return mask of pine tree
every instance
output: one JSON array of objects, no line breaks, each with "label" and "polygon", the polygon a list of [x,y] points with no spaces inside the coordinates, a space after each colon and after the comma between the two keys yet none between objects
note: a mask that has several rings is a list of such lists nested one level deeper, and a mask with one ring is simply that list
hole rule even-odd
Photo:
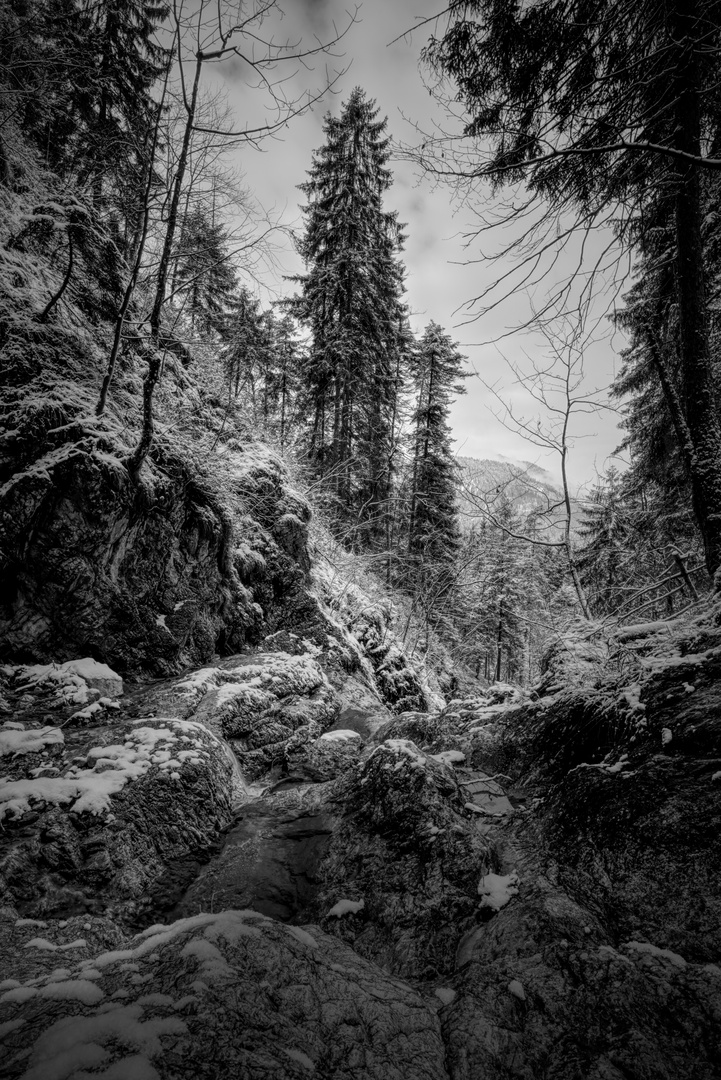
[{"label": "pine tree", "polygon": [[143,149],[153,130],[155,111],[151,90],[169,60],[167,54],[153,39],[155,28],[169,13],[169,7],[144,0],[99,0],[93,4],[75,0],[31,0],[6,16],[4,44],[0,46],[0,65],[6,71],[0,108],[6,108],[10,117],[16,117],[25,135],[38,147],[47,166],[63,176],[72,176],[91,191],[96,211],[102,207],[119,211],[128,233],[128,223],[138,216],[137,189],[142,189]]},{"label": "pine tree", "polygon": [[229,310],[222,323],[221,335],[226,344],[224,359],[230,392],[237,398],[242,390],[248,389],[254,408],[256,401],[256,381],[262,369],[264,350],[264,336],[259,301],[252,297],[247,287],[242,286],[229,304]]},{"label": "pine tree", "polygon": [[394,421],[402,371],[400,360],[407,338],[402,292],[403,269],[397,258],[403,238],[396,214],[384,211],[381,199],[391,184],[385,121],[377,121],[378,111],[360,88],[354,90],[337,118],[325,117],[326,144],[315,154],[308,181],[300,187],[307,197],[305,234],[298,246],[308,269],[298,280],[302,293],[292,303],[296,316],[310,328],[312,339],[307,376],[313,418],[309,442],[309,456],[334,493],[341,518],[366,529],[365,544],[383,532],[378,508],[389,495],[393,463]]},{"label": "pine tree", "polygon": [[612,466],[592,491],[589,500],[582,508],[578,528],[579,540],[576,557],[579,572],[594,616],[607,614],[617,608],[622,597],[622,583],[627,574],[624,564],[627,560],[630,537],[629,521],[619,471]]},{"label": "pine tree", "polygon": [[297,404],[301,383],[301,371],[305,363],[294,320],[287,314],[279,318],[271,311],[263,313],[263,321],[267,336],[267,351],[262,370],[262,416],[267,430],[273,430],[282,448],[288,442],[297,422]]},{"label": "pine tree", "polygon": [[458,466],[453,458],[451,432],[448,417],[453,396],[464,392],[461,380],[464,359],[451,339],[438,324],[431,322],[426,328],[411,361],[418,395],[416,408],[412,417],[413,434],[411,499],[408,532],[408,550],[415,559],[437,563],[452,560],[459,543],[456,502]]},{"label": "pine tree", "polygon": [[174,289],[185,296],[187,308],[193,327],[207,333],[219,330],[232,299],[236,284],[236,273],[229,259],[227,235],[222,224],[213,222],[203,207],[196,207],[189,212],[184,221],[175,257],[176,261],[173,281]]}]

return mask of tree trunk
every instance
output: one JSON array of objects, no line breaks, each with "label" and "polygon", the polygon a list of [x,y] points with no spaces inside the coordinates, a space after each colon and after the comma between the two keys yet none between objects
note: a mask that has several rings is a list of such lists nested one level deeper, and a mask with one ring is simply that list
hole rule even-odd
[{"label": "tree trunk", "polygon": [[125,321],[135,290],[144,252],[150,222],[150,201],[153,183],[155,157],[159,135],[161,117],[166,95],[170,65],[167,67],[163,92],[158,107],[147,165],[146,181],[143,196],[143,207],[142,218],[132,261],[132,269],[115,322],[113,342],[96,409],[96,415],[101,417],[105,408],[109,389],[120,349]]},{"label": "tree trunk", "polygon": [[[694,510],[703,539],[706,565],[711,576],[721,567],[721,428],[716,403],[712,360],[708,332],[705,277],[703,259],[701,182],[699,168],[692,162],[679,161],[675,169],[676,283],[679,317],[679,345],[683,376],[684,410],[694,446],[689,468]],[[701,154],[701,125],[699,101],[699,76],[695,42],[698,37],[698,9],[694,0],[684,0],[684,4],[677,7],[672,22],[672,31],[682,50],[676,70],[677,97],[674,147],[692,155]]]},{"label": "tree trunk", "polygon": [[48,318],[51,312],[60,300],[68,287],[71,279],[74,267],[74,247],[69,222],[67,227],[68,249],[68,265],[62,282],[58,290],[52,295],[43,311],[39,314],[38,321],[44,323]]},{"label": "tree trunk", "polygon": [[144,385],[143,398],[143,423],[140,441],[127,462],[130,473],[136,473],[150,450],[154,435],[153,408],[153,393],[161,374],[164,358],[159,349],[160,326],[171,256],[177,224],[179,203],[187,164],[197,103],[203,56],[200,52],[196,56],[196,68],[182,145],[174,180],[165,237],[156,282],[154,301],[150,317],[151,343],[149,366]]},{"label": "tree trunk", "polygon": [[503,631],[504,627],[503,620],[503,599],[501,598],[499,606],[497,633],[497,649],[496,658],[495,681],[500,683],[501,679],[502,659],[502,653]]}]

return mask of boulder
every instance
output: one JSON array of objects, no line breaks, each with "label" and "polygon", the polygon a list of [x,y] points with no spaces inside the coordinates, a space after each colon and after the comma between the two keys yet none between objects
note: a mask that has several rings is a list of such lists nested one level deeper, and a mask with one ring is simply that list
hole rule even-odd
[{"label": "boulder", "polygon": [[[155,712],[176,714],[200,722],[219,737],[230,741],[245,776],[249,781],[256,779],[275,767],[284,768],[287,742],[301,729],[315,732],[313,739],[333,723],[338,713],[338,699],[318,662],[309,654],[290,655],[282,652],[233,656],[212,667],[200,669],[142,695],[143,707]],[[311,737],[300,735],[301,743]]]},{"label": "boulder", "polygon": [[715,1019],[721,1006],[721,968],[687,962],[684,957],[644,940],[619,941],[611,937],[597,916],[574,900],[538,866],[536,839],[531,860],[516,856],[520,879],[516,895],[462,941],[457,955],[457,971],[446,983],[454,993],[441,1012],[449,1075],[457,1079],[480,1076],[487,1080],[526,1080],[540,1076],[571,1080],[581,1077],[597,1080],[718,1080],[721,1040]]},{"label": "boulder", "polygon": [[70,1080],[70,1076],[120,1076],[161,1080],[213,1080],[221,1076],[294,1080],[313,1075],[341,1080],[446,1080],[444,1053],[437,1016],[416,991],[354,954],[348,947],[316,927],[283,926],[253,911],[229,911],[216,914],[203,914],[165,926],[155,925],[125,945],[28,981],[12,980],[0,987],[0,1023],[5,1039],[4,1075],[9,1080],[43,1080],[52,1074],[55,1080]]},{"label": "boulder", "polygon": [[150,910],[174,899],[232,819],[233,808],[244,795],[237,767],[227,747],[202,725],[177,719],[143,718],[135,721],[114,713],[92,729],[67,725],[64,729],[17,724],[10,729],[16,743],[23,738],[23,752],[3,757],[5,775],[0,782],[0,903],[14,905],[25,918],[63,918],[86,913],[104,913],[135,925]]},{"label": "boulder", "polygon": [[[342,809],[342,816],[332,835],[328,851],[318,870],[320,888],[311,910],[314,919],[352,945],[360,953],[405,978],[436,979],[452,970],[456,945],[461,936],[482,919],[477,885],[482,874],[495,866],[494,854],[465,809],[466,797],[450,766],[423,753],[411,741],[396,739],[381,744],[355,768],[336,781],[334,798]],[[330,914],[339,900],[363,901],[363,907],[339,919]]]}]

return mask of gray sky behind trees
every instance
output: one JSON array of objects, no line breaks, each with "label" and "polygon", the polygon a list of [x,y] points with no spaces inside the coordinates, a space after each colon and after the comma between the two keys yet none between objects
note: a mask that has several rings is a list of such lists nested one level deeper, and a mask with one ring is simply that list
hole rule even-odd
[{"label": "gray sky behind trees", "polygon": [[[496,309],[471,323],[467,302],[509,267],[508,260],[493,263],[477,259],[508,242],[509,228],[479,237],[466,246],[464,238],[479,225],[473,206],[487,207],[494,202],[489,187],[475,195],[470,205],[459,204],[448,185],[433,185],[412,162],[399,158],[391,161],[395,182],[385,201],[406,225],[407,299],[416,333],[432,318],[446,328],[468,356],[468,369],[481,375],[466,380],[467,393],[453,407],[452,418],[457,454],[482,458],[504,456],[533,461],[556,473],[553,459],[506,430],[487,408],[495,402],[481,380],[498,384],[504,395],[529,416],[541,413],[516,387],[501,355],[526,368],[530,357],[541,361],[547,346],[543,339],[527,332],[504,336],[531,314],[530,302],[540,307],[546,286],[536,289],[532,302],[524,288]],[[443,0],[358,0],[357,18],[332,57],[314,57],[312,71],[299,71],[285,89],[288,96],[320,84],[326,74],[345,69],[334,90],[312,112],[293,120],[280,136],[265,140],[260,151],[246,146],[233,154],[233,163],[254,198],[294,228],[303,228],[299,205],[304,200],[296,186],[304,181],[313,150],[324,144],[322,122],[326,111],[337,112],[356,84],[375,100],[394,140],[407,144],[421,141],[410,121],[431,132],[434,121],[458,131],[459,127],[430,95],[419,71],[420,53],[434,27],[426,24],[391,44],[394,38],[443,9]],[[579,437],[569,455],[570,473],[573,485],[590,484],[622,437],[616,414],[579,417],[572,432]],[[327,40],[347,25],[354,8],[341,0],[279,0],[286,16],[277,27],[279,37]],[[612,379],[623,340],[604,319],[600,324],[606,337],[586,353],[586,382],[601,387]],[[215,68],[236,119],[257,116],[259,90],[246,86],[238,65],[226,61]],[[302,269],[289,239],[276,235],[278,266],[264,278],[272,297],[294,290],[281,276]],[[555,267],[548,282],[557,281],[574,263],[569,253]],[[613,302],[613,293],[594,309],[598,319]],[[593,250],[601,251],[609,236],[593,239]]]}]

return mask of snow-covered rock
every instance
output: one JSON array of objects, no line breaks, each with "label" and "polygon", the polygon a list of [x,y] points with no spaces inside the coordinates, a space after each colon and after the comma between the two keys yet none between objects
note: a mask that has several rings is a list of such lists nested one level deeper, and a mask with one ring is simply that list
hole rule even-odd
[{"label": "snow-covered rock", "polygon": [[72,1076],[111,1076],[147,1080],[228,1076],[263,1077],[267,1080],[299,1080],[311,1075],[362,1080],[442,1080],[446,1073],[438,1018],[419,993],[356,955],[350,948],[316,927],[284,926],[254,911],[238,910],[194,916],[168,925],[154,925],[130,942],[52,973],[0,988],[0,1026],[5,1042],[4,1073],[8,1080],[68,1080]]},{"label": "snow-covered rock", "polygon": [[3,844],[0,853],[0,903],[13,904],[29,917],[61,916],[81,912],[115,912],[120,919],[131,919],[179,890],[183,875],[193,871],[189,853],[212,844],[231,819],[234,805],[243,797],[241,780],[227,746],[202,725],[174,718],[146,717],[136,721],[114,713],[112,720],[98,729],[67,727],[58,740],[53,729],[9,730],[5,737],[25,739],[23,755],[4,756],[5,774],[0,780],[0,817],[3,827]]}]

